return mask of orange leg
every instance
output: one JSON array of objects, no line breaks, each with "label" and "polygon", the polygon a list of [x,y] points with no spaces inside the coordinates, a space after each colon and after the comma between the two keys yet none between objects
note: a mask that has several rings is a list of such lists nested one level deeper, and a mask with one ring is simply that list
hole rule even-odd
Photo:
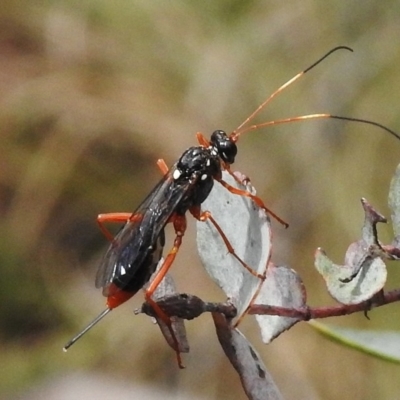
[{"label": "orange leg", "polygon": [[208,147],[210,146],[210,143],[204,136],[201,132],[197,132],[196,135],[198,142],[201,146]]},{"label": "orange leg", "polygon": [[212,216],[210,212],[208,211],[201,212],[199,207],[192,207],[190,210],[191,214],[198,220],[203,222],[209,220],[214,226],[220,235],[229,253],[249,272],[254,276],[261,279],[265,279],[265,276],[257,273],[242,260],[236,253],[233,247],[229,241],[225,234],[221,228]]},{"label": "orange leg", "polygon": [[163,159],[159,159],[158,161],[157,159],[157,165],[163,174],[166,175],[168,173],[169,169],[167,165]]},{"label": "orange leg", "polygon": [[231,244],[225,234],[221,228],[212,216],[209,211],[200,212],[200,208],[199,207],[193,208],[190,211],[194,217],[200,221],[204,221],[209,220],[214,226],[220,235],[224,242],[227,248],[229,253],[238,260],[243,267],[254,276],[260,279],[260,284],[256,292],[253,296],[246,311],[242,313],[242,314],[236,322],[234,326],[237,327],[243,318],[247,313],[247,311],[253,303],[257,296],[261,288],[261,283],[265,280],[266,276],[266,271],[262,274],[258,274],[245,263],[235,252]]},{"label": "orange leg", "polygon": [[265,210],[265,212],[269,214],[286,228],[290,225],[287,223],[266,207],[261,199],[257,196],[253,195],[247,191],[235,188],[227,183],[221,179],[217,179],[219,183],[223,186],[229,191],[234,194],[236,194],[241,196],[248,197],[256,204],[261,208]]},{"label": "orange leg", "polygon": [[131,221],[140,220],[141,216],[130,213],[126,213],[118,212],[120,213],[115,213],[99,214],[97,217],[97,222],[101,231],[107,239],[111,242],[113,242],[114,238],[110,232],[104,225],[104,223],[125,223]]},{"label": "orange leg", "polygon": [[241,178],[240,178],[235,174],[231,171],[230,166],[229,164],[224,163],[223,167],[226,172],[230,174],[233,179],[235,179],[235,181],[241,185],[246,185],[249,183],[251,183],[251,181],[249,177],[241,173]]},{"label": "orange leg", "polygon": [[176,234],[173,247],[168,254],[154,279],[145,292],[145,299],[152,307],[157,314],[167,326],[169,330],[174,343],[178,364],[180,368],[184,368],[179,349],[179,345],[175,334],[172,328],[171,319],[158,305],[152,298],[154,292],[168,271],[174,261],[182,242],[182,239],[186,229],[186,216],[177,216],[175,215],[172,220]]}]

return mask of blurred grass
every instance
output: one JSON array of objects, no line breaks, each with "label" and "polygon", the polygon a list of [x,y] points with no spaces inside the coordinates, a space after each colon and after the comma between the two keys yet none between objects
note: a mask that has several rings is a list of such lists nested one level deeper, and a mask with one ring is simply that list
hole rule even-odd
[{"label": "blurred grass", "polygon": [[[280,97],[259,117],[260,121],[301,114],[323,112],[372,119],[400,132],[400,120],[395,106],[398,102],[400,10],[398,1],[333,2],[193,1],[162,2],[158,1],[3,1],[0,13],[0,210],[1,214],[0,253],[1,355],[7,372],[0,376],[0,395],[11,395],[70,370],[95,371],[177,391],[192,391],[208,398],[244,399],[238,379],[217,345],[210,318],[188,323],[192,352],[184,372],[174,368],[173,353],[166,347],[157,330],[146,318],[131,316],[132,304],[140,305],[141,297],[114,312],[65,356],[60,352],[64,342],[103,308],[101,294],[92,287],[96,266],[106,244],[94,221],[99,212],[132,211],[159,178],[155,161],[163,156],[169,165],[189,146],[195,143],[195,131],[233,130],[274,89],[338,44],[353,47],[355,54],[336,53]],[[313,251],[321,245],[335,261],[340,262],[349,243],[358,239],[363,217],[359,199],[362,195],[389,217],[387,194],[390,178],[398,162],[399,144],[381,130],[357,124],[328,121],[287,125],[242,136],[236,168],[249,175],[268,206],[291,224],[287,231],[274,224],[274,260],[292,265],[304,278],[312,305],[332,302],[313,267]],[[269,346],[262,347],[249,317],[243,328],[256,342],[278,385],[288,399],[393,399],[400,388],[395,367],[346,350],[321,338],[301,324]],[[189,230],[181,253],[173,269],[181,290],[199,294],[206,299],[222,299],[196,261],[193,229]],[[371,312],[371,323],[359,315],[336,321],[351,326],[398,329],[396,305]],[[390,267],[391,286],[398,286],[399,271]],[[383,237],[390,241],[390,229],[382,228]]]}]

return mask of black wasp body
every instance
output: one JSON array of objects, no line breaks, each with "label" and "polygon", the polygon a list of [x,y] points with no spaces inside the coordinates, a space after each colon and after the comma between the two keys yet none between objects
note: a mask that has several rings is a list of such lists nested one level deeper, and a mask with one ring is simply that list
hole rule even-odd
[{"label": "black wasp body", "polygon": [[108,297],[107,304],[109,308],[114,308],[126,301],[148,282],[156,267],[161,257],[165,240],[164,235],[164,229],[167,223],[172,222],[178,235],[182,236],[186,227],[180,223],[189,209],[193,215],[199,215],[200,205],[208,196],[212,189],[215,179],[220,180],[222,175],[222,168],[234,162],[237,151],[236,145],[224,131],[219,130],[212,133],[209,145],[194,146],[187,149],[173,166],[163,177],[134,213],[130,214],[126,223],[115,237],[105,255],[97,273],[96,282],[96,287],[103,287],[103,294]]}]

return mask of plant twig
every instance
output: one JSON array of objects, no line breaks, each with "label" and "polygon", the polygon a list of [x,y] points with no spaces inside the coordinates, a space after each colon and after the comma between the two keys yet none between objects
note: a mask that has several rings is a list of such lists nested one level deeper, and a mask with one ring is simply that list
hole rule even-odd
[{"label": "plant twig", "polygon": [[[269,305],[254,304],[249,307],[248,314],[253,315],[271,315],[295,318],[306,321],[312,319],[316,319],[347,315],[358,312],[362,312],[366,313],[372,309],[395,302],[400,301],[400,289],[396,289],[385,293],[382,291],[370,299],[361,303],[350,305],[341,304],[332,306],[291,308]],[[195,318],[206,312],[215,312],[223,314],[229,319],[236,317],[236,308],[229,302],[223,303],[205,302],[196,296],[187,294],[180,294],[162,298],[157,301],[158,304],[168,315],[190,320]],[[139,311],[151,316],[155,315],[149,303],[143,303],[142,307]]]}]

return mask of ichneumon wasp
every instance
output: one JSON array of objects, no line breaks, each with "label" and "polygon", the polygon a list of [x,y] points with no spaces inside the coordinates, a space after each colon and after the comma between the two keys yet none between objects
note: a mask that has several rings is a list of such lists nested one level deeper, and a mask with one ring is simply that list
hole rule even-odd
[{"label": "ichneumon wasp", "polygon": [[[172,264],[180,248],[186,229],[186,215],[188,211],[199,221],[210,221],[221,236],[229,253],[234,257],[252,274],[264,280],[264,276],[256,273],[237,256],[228,239],[212,215],[207,211],[201,211],[201,205],[211,191],[215,180],[233,194],[251,198],[255,204],[282,224],[287,227],[286,223],[265,206],[260,198],[244,190],[237,189],[222,180],[222,171],[225,170],[236,179],[229,167],[234,163],[237,152],[236,144],[241,134],[268,126],[311,119],[329,118],[363,123],[378,126],[400,140],[400,135],[378,123],[362,119],[325,114],[306,115],[249,125],[254,118],[272,99],[334,52],[341,49],[353,50],[343,45],[331,50],[309,67],[295,76],[275,91],[247,118],[229,135],[221,130],[214,131],[208,141],[201,133],[197,133],[198,146],[191,147],[185,151],[170,170],[162,159],[157,162],[164,176],[133,213],[112,213],[99,215],[97,221],[101,230],[111,243],[99,267],[96,278],[96,287],[103,288],[103,295],[107,297],[107,308],[101,313],[83,330],[65,345],[66,350],[108,313],[129,299],[147,283],[154,272],[161,257],[165,241],[164,228],[168,223],[172,223],[175,231],[175,237],[173,245],[153,280],[145,291],[145,299],[153,308],[156,313],[167,325],[173,340],[179,366],[183,367],[178,343],[171,326],[171,320],[151,297]],[[103,224],[107,222],[125,223],[114,238]]]}]

